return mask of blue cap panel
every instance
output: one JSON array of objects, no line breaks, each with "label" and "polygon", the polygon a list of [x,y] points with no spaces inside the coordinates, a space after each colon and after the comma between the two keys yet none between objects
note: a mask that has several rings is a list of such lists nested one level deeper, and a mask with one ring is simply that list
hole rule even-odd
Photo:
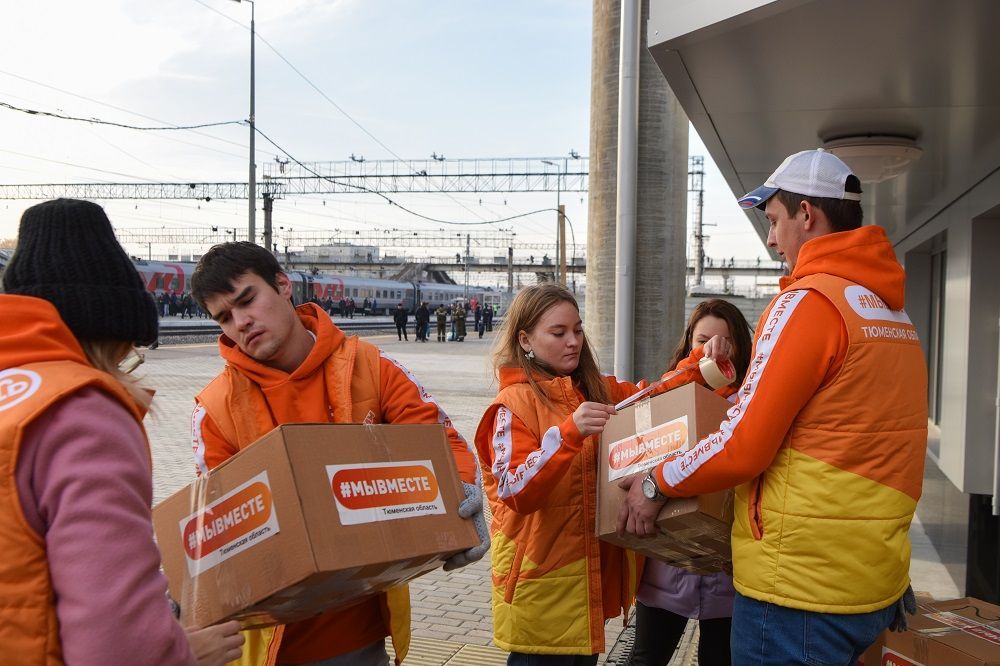
[{"label": "blue cap panel", "polygon": [[746,209],[757,207],[763,209],[768,199],[776,193],[779,188],[768,187],[762,185],[740,198],[737,203],[741,208]]}]

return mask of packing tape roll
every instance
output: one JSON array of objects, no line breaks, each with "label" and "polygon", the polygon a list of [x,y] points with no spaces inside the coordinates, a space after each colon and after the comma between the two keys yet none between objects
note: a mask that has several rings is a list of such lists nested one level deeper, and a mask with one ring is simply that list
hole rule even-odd
[{"label": "packing tape roll", "polygon": [[703,357],[699,362],[699,368],[702,376],[711,388],[718,389],[730,384],[735,378],[735,371],[731,362],[727,360],[722,362],[721,366],[709,357]]}]

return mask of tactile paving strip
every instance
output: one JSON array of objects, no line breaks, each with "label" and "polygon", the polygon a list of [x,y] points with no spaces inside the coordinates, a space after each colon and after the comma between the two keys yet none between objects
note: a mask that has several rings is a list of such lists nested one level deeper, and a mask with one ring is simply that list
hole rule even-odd
[{"label": "tactile paving strip", "polygon": [[[502,666],[506,664],[507,653],[495,647],[471,645],[427,638],[414,637],[411,642],[410,648],[405,661],[406,666],[467,666],[471,664],[478,666]],[[395,656],[389,641],[386,648],[391,658]]]}]

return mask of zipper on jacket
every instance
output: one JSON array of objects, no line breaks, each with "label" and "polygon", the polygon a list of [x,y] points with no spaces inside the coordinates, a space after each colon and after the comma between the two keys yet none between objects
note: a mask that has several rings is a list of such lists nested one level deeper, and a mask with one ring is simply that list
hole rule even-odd
[{"label": "zipper on jacket", "polygon": [[505,585],[504,602],[508,604],[512,603],[513,598],[516,588],[527,544],[523,542],[519,542],[516,547],[515,554]]},{"label": "zipper on jacket", "polygon": [[754,539],[758,541],[762,540],[764,531],[761,506],[762,499],[764,475],[762,474],[752,481],[748,496],[748,516],[749,522]]}]

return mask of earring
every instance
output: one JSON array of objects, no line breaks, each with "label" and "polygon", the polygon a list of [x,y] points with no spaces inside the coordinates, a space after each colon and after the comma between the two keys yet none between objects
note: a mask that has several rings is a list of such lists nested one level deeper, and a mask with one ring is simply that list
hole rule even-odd
[{"label": "earring", "polygon": [[533,350],[528,350],[530,351],[526,352],[526,357],[529,361],[533,361],[535,357]]}]

